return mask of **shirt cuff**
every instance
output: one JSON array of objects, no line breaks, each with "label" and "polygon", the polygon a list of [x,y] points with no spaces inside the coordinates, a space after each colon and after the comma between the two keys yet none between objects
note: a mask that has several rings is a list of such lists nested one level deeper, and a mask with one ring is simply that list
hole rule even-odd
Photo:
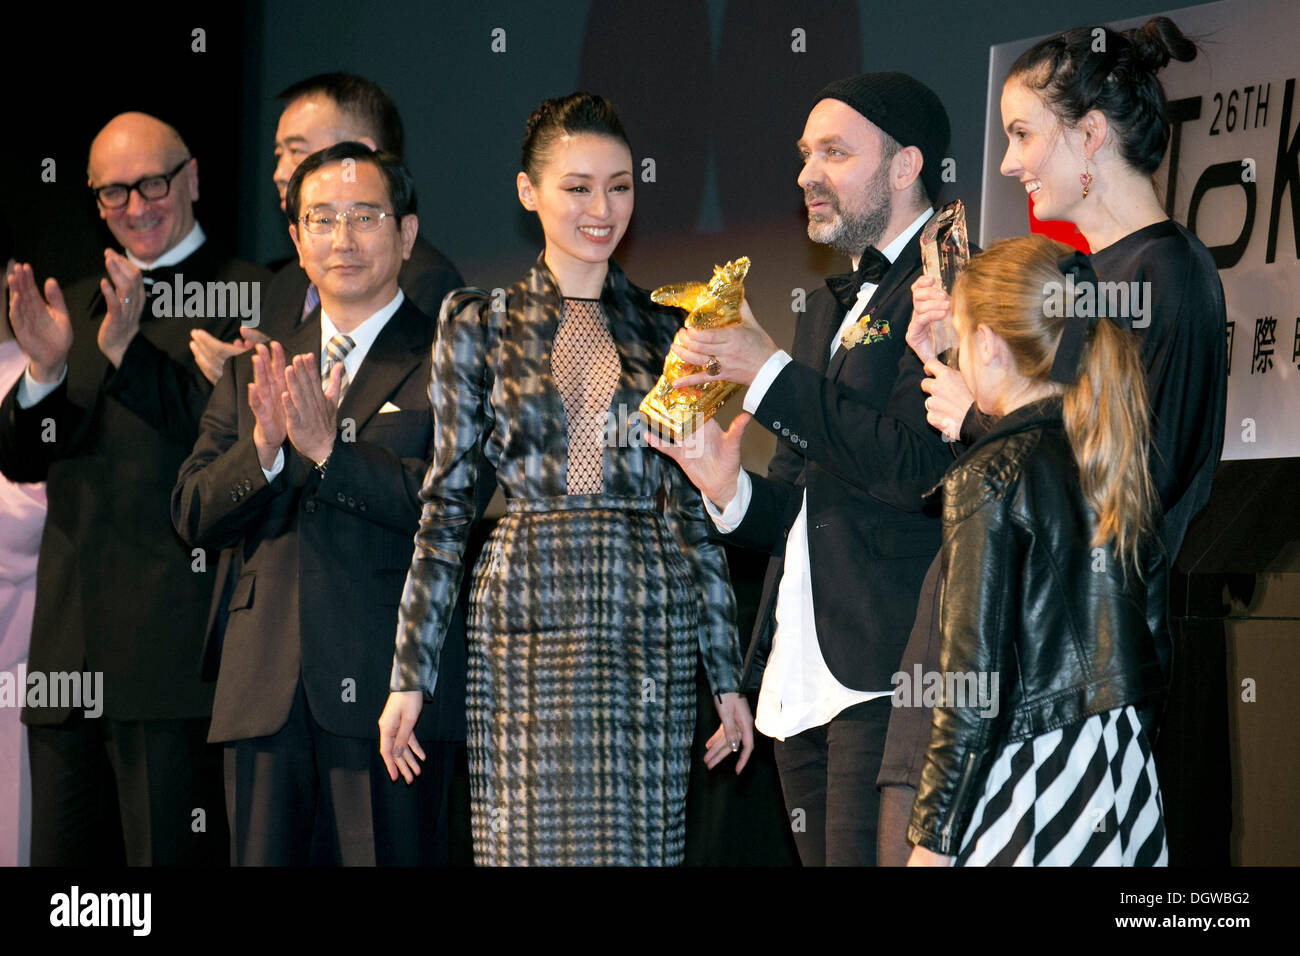
[{"label": "shirt cuff", "polygon": [[780,372],[792,359],[790,355],[783,350],[778,350],[761,366],[749,387],[743,402],[743,409],[751,414],[756,414],[757,409],[771,384]]},{"label": "shirt cuff", "polygon": [[747,511],[752,495],[752,483],[748,473],[742,469],[738,475],[736,493],[723,510],[719,511],[706,495],[701,496],[705,507],[717,530],[722,533],[729,533],[739,526]]},{"label": "shirt cuff", "polygon": [[58,380],[52,383],[44,383],[38,382],[31,376],[30,365],[25,369],[19,383],[16,398],[19,408],[26,409],[35,405],[54,392],[63,383],[67,375],[67,364]]},{"label": "shirt cuff", "polygon": [[279,473],[283,470],[285,462],[285,454],[282,446],[277,452],[277,456],[270,469],[262,469],[264,475],[269,485]]}]

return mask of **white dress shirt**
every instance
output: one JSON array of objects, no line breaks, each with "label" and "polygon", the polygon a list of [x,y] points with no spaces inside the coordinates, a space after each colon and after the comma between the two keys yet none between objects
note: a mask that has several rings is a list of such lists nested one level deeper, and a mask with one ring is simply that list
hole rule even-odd
[{"label": "white dress shirt", "polygon": [[[773,646],[765,668],[755,718],[757,729],[778,741],[826,723],[849,706],[892,694],[892,688],[873,691],[852,690],[837,680],[826,665],[817,634],[807,535],[807,503],[805,490],[801,508],[787,536],[783,572],[779,583],[775,612],[776,624]],[[742,522],[752,495],[752,483],[746,471],[739,472],[736,494],[721,512],[705,496],[704,503],[720,532],[730,532]],[[754,414],[771,384],[792,357],[781,349],[762,366],[750,386],[742,407]],[[860,318],[878,284],[864,281],[852,306],[831,341],[830,354],[833,358],[844,332]],[[881,252],[892,264],[933,212],[929,207]]]},{"label": "white dress shirt", "polygon": [[[369,350],[380,333],[404,301],[404,293],[399,289],[396,295],[388,304],[365,320],[347,335],[353,340],[354,346],[344,358],[343,365],[349,382],[354,381]],[[324,368],[326,346],[339,331],[322,307],[320,351],[318,355],[318,368]],[[262,469],[269,484],[280,472],[285,464],[284,450],[281,446],[270,469]]]},{"label": "white dress shirt", "polygon": [[[139,269],[146,270],[174,265],[185,260],[204,243],[206,236],[197,221],[190,232],[175,246],[166,252],[151,264],[146,264],[127,251],[126,258]],[[38,382],[30,375],[30,363],[19,382],[16,400],[20,408],[30,408],[55,391],[64,380],[67,372],[66,365],[60,377],[52,383]]]},{"label": "white dress shirt", "polygon": [[146,263],[134,256],[130,251],[126,251],[126,258],[138,268],[144,271],[176,265],[185,260],[203,244],[206,237],[197,220],[190,232],[175,246],[164,253],[151,263]]}]

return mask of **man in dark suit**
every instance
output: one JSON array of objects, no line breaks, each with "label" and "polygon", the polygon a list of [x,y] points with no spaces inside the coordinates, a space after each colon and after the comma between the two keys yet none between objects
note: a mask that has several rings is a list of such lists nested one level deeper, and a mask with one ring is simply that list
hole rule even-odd
[{"label": "man in dark suit", "polygon": [[[819,92],[798,146],[805,164],[798,178],[808,208],[810,237],[852,257],[855,273],[831,278],[808,298],[808,311],[798,319],[792,356],[778,349],[745,307],[743,324],[728,329],[682,331],[673,351],[708,371],[679,379],[681,385],[720,379],[750,385],[742,413],[725,434],[711,421],[699,430],[697,447],[668,448],[703,492],[716,527],[729,541],[771,553],[759,617],[746,661],[746,679],[762,678],[755,725],[776,740],[776,757],[799,854],[804,864],[874,865],[879,800],[876,788],[896,671],[913,617],[921,580],[939,544],[939,521],[922,512],[922,497],[952,459],[941,435],[926,423],[921,363],[903,341],[912,311],[910,285],[921,272],[919,233],[930,216],[949,128],[943,106],[930,90],[904,74],[882,73],[844,78]],[[739,438],[751,415],[779,440],[765,478],[739,468]]]},{"label": "man in dark suit", "polygon": [[[299,163],[308,155],[340,142],[355,141],[402,158],[404,145],[403,123],[392,98],[380,87],[366,78],[344,73],[326,73],[298,81],[277,94],[283,106],[275,134],[273,179],[283,215],[289,182]],[[214,386],[220,379],[225,362],[258,342],[268,342],[271,336],[284,341],[319,307],[319,295],[296,258],[280,267],[268,284],[262,304],[260,327],[242,329],[240,337],[227,342],[196,329],[190,346],[197,362]],[[442,805],[449,806],[455,798],[451,790],[458,758],[464,763],[466,655],[464,636],[464,599],[450,628],[440,668],[444,678],[430,706],[429,758],[425,766],[428,781],[441,781]],[[409,256],[401,265],[397,281],[407,300],[434,319],[447,292],[466,284],[450,260],[418,234]],[[237,554],[223,549],[217,563],[216,583],[204,650],[204,671],[214,680],[216,676],[229,605],[239,574]],[[452,821],[446,811],[434,813],[443,834],[438,843],[446,849],[439,859],[468,858],[469,826],[467,813]],[[492,482],[484,482],[484,492],[490,494]]]},{"label": "man in dark suit", "polygon": [[14,481],[46,481],[49,512],[42,539],[29,667],[33,674],[99,672],[104,685],[101,720],[57,700],[27,707],[34,805],[32,859],[35,865],[224,863],[227,853],[218,752],[204,743],[214,687],[200,678],[197,662],[213,582],[206,555],[184,546],[166,520],[172,477],[192,445],[210,388],[187,350],[191,328],[227,338],[252,314],[265,271],[228,258],[206,241],[192,209],[198,194],[197,163],[173,128],[148,115],[126,112],[109,122],[91,144],[88,176],[100,213],[126,254],[105,250],[106,278],[92,277],[63,291],[51,277],[39,291],[30,266],[17,267],[11,281],[10,314],[15,334],[30,360],[27,370],[0,406],[0,469]]},{"label": "man in dark suit", "polygon": [[286,210],[300,262],[320,292],[320,308],[285,340],[237,357],[226,370],[203,417],[201,436],[181,470],[172,500],[173,521],[184,539],[199,547],[237,547],[242,568],[230,606],[209,739],[224,743],[227,799],[235,864],[295,865],[309,862],[317,809],[327,814],[330,857],[342,864],[431,863],[426,832],[434,816],[420,801],[421,785],[391,784],[379,759],[377,721],[386,699],[397,613],[420,513],[419,488],[432,452],[432,424],[427,395],[433,322],[406,300],[398,285],[399,266],[409,256],[418,228],[411,177],[396,158],[358,143],[341,143],[308,157],[296,170],[287,190]]}]

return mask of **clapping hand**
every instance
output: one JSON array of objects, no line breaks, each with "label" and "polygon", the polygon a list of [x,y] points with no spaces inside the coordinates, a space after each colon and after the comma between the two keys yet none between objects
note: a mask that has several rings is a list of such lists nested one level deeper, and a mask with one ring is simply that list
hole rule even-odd
[{"label": "clapping hand", "polygon": [[15,264],[9,275],[9,314],[12,330],[22,350],[28,357],[31,376],[40,383],[52,383],[59,380],[64,371],[73,340],[72,326],[64,297],[55,278],[46,279],[43,296],[36,284],[31,264]]},{"label": "clapping hand", "polygon": [[261,466],[265,471],[271,468],[287,436],[283,400],[285,393],[285,359],[283,349],[279,342],[272,342],[269,346],[258,344],[252,358],[253,381],[248,384],[249,405],[255,419],[253,438]]},{"label": "clapping hand", "polygon": [[145,299],[142,272],[126,258],[112,249],[106,249],[105,262],[108,278],[100,280],[100,289],[107,306],[106,314],[99,327],[98,342],[100,349],[115,367],[120,366],[124,354],[130,342],[138,332]]},{"label": "clapping hand", "polygon": [[291,365],[285,369],[286,394],[282,396],[283,408],[289,441],[299,453],[317,463],[325,461],[331,454],[337,433],[337,413],[344,369],[342,361],[332,367],[329,379],[322,388],[316,357],[312,354],[301,354],[294,357]]},{"label": "clapping hand", "polygon": [[243,353],[255,345],[269,343],[270,339],[263,333],[252,327],[241,327],[241,336],[230,343],[225,343],[201,328],[191,328],[191,340],[189,346],[197,366],[206,379],[214,386],[220,381],[226,361],[233,356]]},{"label": "clapping hand", "polygon": [[15,261],[11,259],[6,262],[4,273],[0,280],[0,298],[4,298],[6,307],[0,310],[0,342],[8,341],[14,338],[8,317],[7,300],[7,293],[10,277],[16,265]]}]

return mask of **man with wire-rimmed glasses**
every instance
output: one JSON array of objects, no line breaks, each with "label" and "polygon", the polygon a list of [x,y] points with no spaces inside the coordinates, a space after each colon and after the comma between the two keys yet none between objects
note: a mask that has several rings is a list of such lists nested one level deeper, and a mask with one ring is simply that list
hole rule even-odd
[{"label": "man with wire-rimmed glasses", "polygon": [[319,308],[286,337],[231,359],[204,414],[202,434],[180,472],[171,505],[176,529],[193,547],[237,549],[242,562],[230,601],[209,739],[225,744],[225,773],[234,865],[305,865],[317,860],[355,866],[432,863],[429,831],[437,822],[424,799],[427,783],[390,783],[378,751],[378,720],[386,702],[397,613],[421,512],[419,490],[433,451],[433,423],[427,394],[434,325],[399,288],[399,273],[419,230],[412,178],[395,156],[348,141],[311,154],[297,167],[287,187],[286,214],[299,261],[320,295]]},{"label": "man with wire-rimmed glasses", "polygon": [[12,327],[30,363],[0,407],[0,469],[14,481],[46,481],[49,512],[41,546],[29,670],[49,683],[86,672],[103,682],[100,712],[66,695],[26,695],[23,719],[28,726],[33,788],[32,862],[36,865],[187,864],[222,863],[227,849],[217,753],[204,742],[214,687],[199,675],[198,661],[213,579],[204,554],[185,547],[166,522],[171,480],[198,432],[198,421],[210,390],[187,348],[192,327],[227,337],[240,327],[240,315],[232,309],[209,310],[206,295],[185,308],[157,308],[153,287],[261,282],[265,271],[227,258],[206,241],[192,210],[198,195],[198,165],[173,127],[142,113],[124,113],[109,121],[92,142],[87,173],[93,201],[121,249],[104,250],[105,276],[93,276],[64,290],[50,277],[39,290],[31,265],[18,265],[11,274],[9,304]]}]

